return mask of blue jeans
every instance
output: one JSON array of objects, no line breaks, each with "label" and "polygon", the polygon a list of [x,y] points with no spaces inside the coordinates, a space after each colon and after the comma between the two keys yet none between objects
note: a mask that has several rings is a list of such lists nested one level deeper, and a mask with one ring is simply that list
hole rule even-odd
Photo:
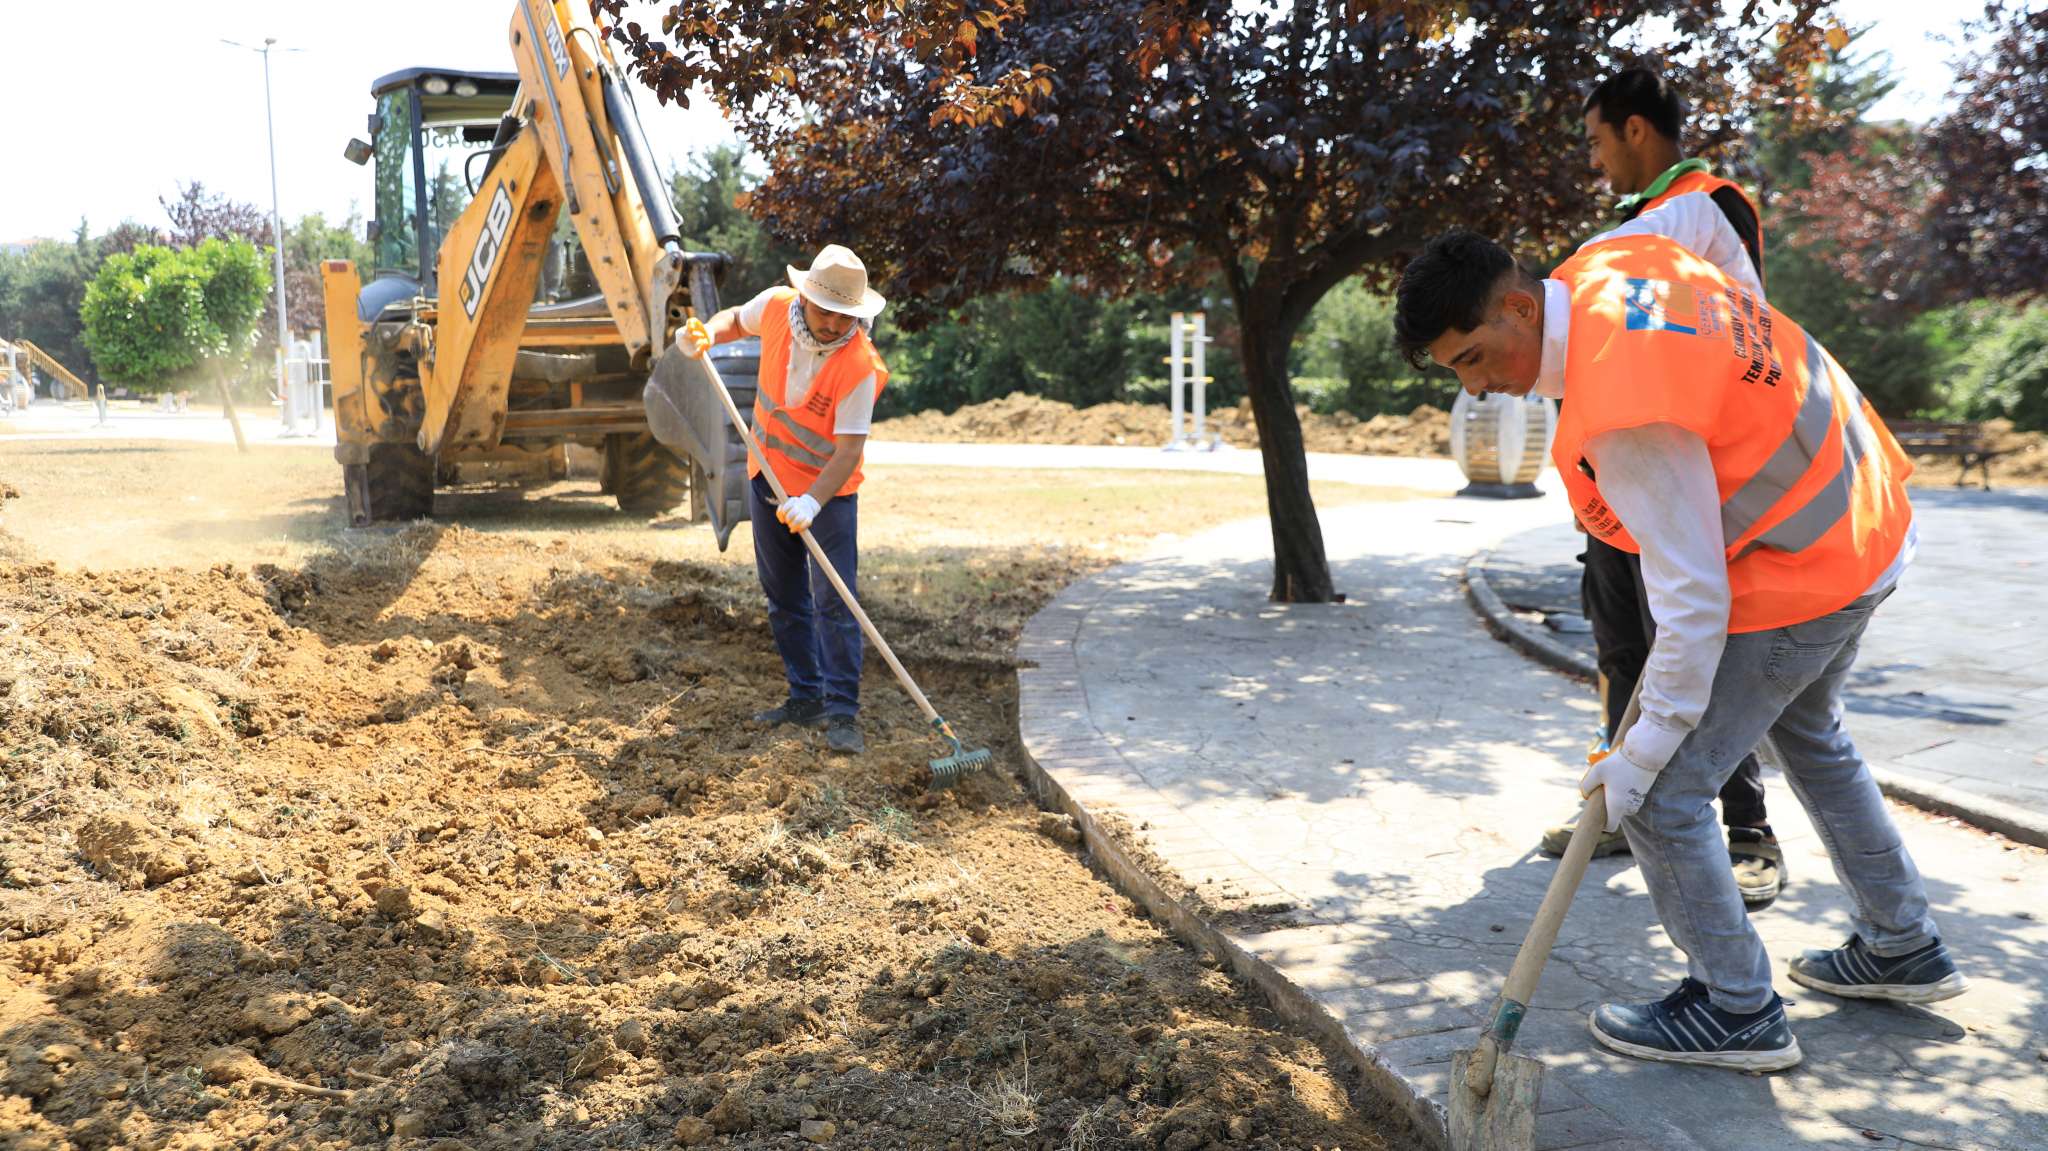
[{"label": "blue jeans", "polygon": [[1742,758],[1768,734],[1779,750],[1790,788],[1809,814],[1854,905],[1854,929],[1875,953],[1886,956],[1910,953],[1936,936],[1923,884],[1871,775],[1842,726],[1842,692],[1867,623],[1883,595],[1865,596],[1832,614],[1788,627],[1729,636],[1714,679],[1710,705],[1655,782],[1642,809],[1622,822],[1659,919],[1719,1009],[1744,1014],[1762,1010],[1772,999],[1770,959],[1747,914],[1730,870],[1727,849],[1713,814],[1712,801]]},{"label": "blue jeans", "polygon": [[[801,538],[776,519],[773,493],[764,477],[751,480],[749,505],[757,573],[767,597],[770,626],[785,668],[791,699],[824,701],[827,716],[857,715],[864,640],[859,625],[822,570],[815,567]],[[846,494],[827,501],[809,530],[848,588],[857,590],[857,495]]]}]

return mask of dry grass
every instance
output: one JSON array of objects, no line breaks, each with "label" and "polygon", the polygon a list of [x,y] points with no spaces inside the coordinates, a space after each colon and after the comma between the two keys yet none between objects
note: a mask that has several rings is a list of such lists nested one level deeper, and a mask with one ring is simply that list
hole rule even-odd
[{"label": "dry grass", "polygon": [[[208,566],[221,562],[297,565],[325,553],[350,562],[414,559],[385,556],[382,540],[408,537],[399,527],[350,532],[343,525],[339,469],[326,451],[300,446],[257,446],[244,455],[227,446],[177,443],[31,441],[7,444],[0,478],[20,489],[20,498],[5,502],[0,525],[37,555],[71,567]],[[879,577],[898,564],[893,553],[919,551],[923,585],[940,595],[983,596],[1004,579],[1006,548],[1051,548],[1104,559],[1125,558],[1162,531],[1186,532],[1265,513],[1263,482],[1255,476],[1107,471],[990,470],[873,466],[862,493],[862,557]],[[752,563],[745,527],[735,532],[729,551],[719,553],[708,529],[671,519],[651,521],[618,513],[590,479],[573,479],[533,489],[473,487],[437,495],[437,523],[567,550],[566,560],[638,555],[738,566]],[[1331,507],[1412,493],[1333,484],[1316,488],[1318,503]],[[431,548],[434,536],[413,534],[411,546]]]},{"label": "dry grass", "polygon": [[977,1090],[971,1086],[963,1087],[962,1092],[971,1110],[1005,1137],[1020,1138],[1035,1133],[1038,1128],[1039,1095],[1030,1089],[1029,1049],[1022,1053],[1021,1068],[1016,1074],[998,1070],[983,1089]]}]

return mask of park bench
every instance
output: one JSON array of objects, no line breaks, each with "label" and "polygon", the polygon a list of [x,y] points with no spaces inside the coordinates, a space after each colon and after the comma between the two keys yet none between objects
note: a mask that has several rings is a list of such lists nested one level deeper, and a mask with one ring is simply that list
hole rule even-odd
[{"label": "park bench", "polygon": [[1958,458],[1961,465],[1955,482],[1959,487],[1966,482],[1968,472],[1973,465],[1978,468],[1983,489],[1989,490],[1988,463],[2005,450],[1993,447],[1983,426],[1978,423],[1904,420],[1888,422],[1888,426],[1901,448],[1910,456],[1945,456]]}]

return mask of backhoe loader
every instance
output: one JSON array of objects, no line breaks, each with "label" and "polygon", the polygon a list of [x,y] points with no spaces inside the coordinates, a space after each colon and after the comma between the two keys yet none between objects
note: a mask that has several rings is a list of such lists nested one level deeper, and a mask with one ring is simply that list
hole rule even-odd
[{"label": "backhoe loader", "polygon": [[[722,255],[684,251],[669,191],[655,167],[626,82],[581,0],[516,0],[508,34],[516,71],[496,74],[413,67],[375,80],[368,141],[351,140],[344,154],[358,164],[374,161],[373,277],[366,284],[352,261],[325,260],[322,273],[337,448],[352,525],[430,516],[436,488],[480,473],[557,480],[567,473],[569,443],[598,448],[600,484],[627,513],[655,514],[688,500],[692,519],[711,519],[721,549],[744,510],[745,450],[708,387],[701,364],[674,348],[674,333],[691,314],[715,313]],[[750,411],[759,354],[757,340],[719,346],[717,366],[744,410]],[[657,417],[668,422],[661,441],[649,432],[649,380],[665,381]]]}]

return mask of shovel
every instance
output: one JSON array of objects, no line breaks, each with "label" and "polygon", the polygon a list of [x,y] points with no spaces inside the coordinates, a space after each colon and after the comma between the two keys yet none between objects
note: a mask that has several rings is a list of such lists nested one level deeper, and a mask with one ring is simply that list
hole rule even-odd
[{"label": "shovel", "polygon": [[[1571,838],[1507,978],[1491,1022],[1476,1048],[1453,1054],[1449,1114],[1451,1151],[1532,1151],[1544,1064],[1535,1058],[1513,1054],[1511,1048],[1556,937],[1607,821],[1604,787],[1588,796]],[[1617,750],[1639,713],[1640,677],[1636,691],[1608,745]]]},{"label": "shovel", "polygon": [[[934,786],[947,787],[963,776],[989,766],[994,754],[986,748],[967,750],[946,720],[941,717],[893,652],[807,528],[799,533],[813,560],[822,571],[901,684],[939,736],[950,743],[952,753],[928,761]],[[761,470],[779,502],[787,502],[787,493],[767,459],[751,428],[747,425],[711,358],[706,356],[699,359],[731,421],[761,465]]]}]

